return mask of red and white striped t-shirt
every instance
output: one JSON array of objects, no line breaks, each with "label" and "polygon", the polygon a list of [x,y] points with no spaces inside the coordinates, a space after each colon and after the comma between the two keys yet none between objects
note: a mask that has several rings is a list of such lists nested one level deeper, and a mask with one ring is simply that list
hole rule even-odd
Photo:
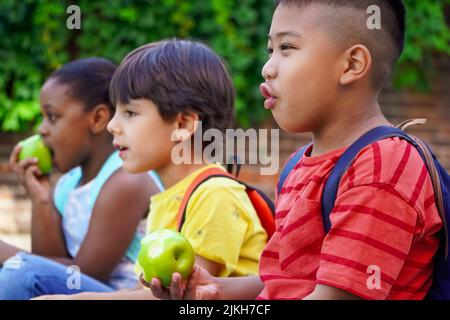
[{"label": "red and white striped t-shirt", "polygon": [[[313,291],[316,284],[323,284],[342,289],[366,299],[423,299],[431,286],[435,254],[439,245],[438,231],[442,228],[442,222],[435,204],[432,184],[425,165],[416,149],[405,141],[398,138],[390,138],[372,144],[361,150],[341,180],[334,209],[330,215],[332,229],[325,235],[321,214],[321,197],[325,181],[340,155],[344,152],[345,148],[314,157],[305,156],[294,168],[286,180],[277,198],[276,221],[277,230],[263,251],[260,263],[260,276],[265,286],[258,299],[302,299]],[[306,153],[310,154],[311,147]]]}]

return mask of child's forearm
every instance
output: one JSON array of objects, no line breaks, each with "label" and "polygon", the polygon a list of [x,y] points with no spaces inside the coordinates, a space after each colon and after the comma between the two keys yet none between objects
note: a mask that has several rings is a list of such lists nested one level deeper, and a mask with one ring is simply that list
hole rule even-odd
[{"label": "child's forearm", "polygon": [[220,298],[222,300],[251,300],[256,298],[260,294],[264,287],[263,283],[258,276],[250,276],[246,277],[237,277],[219,278],[215,278],[219,286]]},{"label": "child's forearm", "polygon": [[33,203],[31,225],[32,253],[45,256],[50,256],[63,257],[67,256],[67,252],[61,228],[61,219],[57,215],[53,208],[53,205],[50,201],[45,203]]},{"label": "child's forearm", "polygon": [[[259,295],[263,288],[263,284],[258,276],[253,276],[251,277],[241,277],[215,278],[219,287],[221,300],[250,300],[254,299]],[[122,290],[110,293],[83,293],[76,295],[70,296],[70,299],[79,300],[159,300],[151,294],[151,290],[140,287],[135,289]]]}]

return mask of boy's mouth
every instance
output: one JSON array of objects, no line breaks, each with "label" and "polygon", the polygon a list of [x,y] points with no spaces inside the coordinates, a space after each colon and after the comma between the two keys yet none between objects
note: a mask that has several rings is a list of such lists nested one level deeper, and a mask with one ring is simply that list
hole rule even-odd
[{"label": "boy's mouth", "polygon": [[113,143],[114,147],[119,151],[119,155],[122,159],[125,156],[128,150],[128,147],[126,147],[116,143]]},{"label": "boy's mouth", "polygon": [[264,103],[264,107],[269,110],[272,109],[275,105],[277,98],[274,96],[273,96],[271,88],[265,83],[262,83],[260,86],[260,91],[262,96],[266,99]]}]

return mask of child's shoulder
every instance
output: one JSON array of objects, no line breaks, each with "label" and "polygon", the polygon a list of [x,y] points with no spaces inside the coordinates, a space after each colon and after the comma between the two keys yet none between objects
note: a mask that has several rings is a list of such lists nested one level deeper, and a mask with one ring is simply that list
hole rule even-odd
[{"label": "child's shoulder", "polygon": [[247,194],[245,185],[233,179],[226,177],[212,177],[200,184],[191,195],[189,203],[192,204],[208,207],[221,207],[222,209],[227,208],[241,209],[245,211],[253,211],[253,207]]},{"label": "child's shoulder", "polygon": [[350,166],[343,176],[341,182],[341,187],[345,190],[353,187],[370,185],[379,186],[393,190],[406,200],[410,200],[413,194],[420,192],[424,188],[432,190],[431,181],[429,177],[427,169],[419,153],[414,146],[403,139],[396,137],[378,141],[366,147],[359,152]]},{"label": "child's shoulder", "polygon": [[226,177],[212,177],[204,182],[200,185],[198,187],[196,191],[197,194],[205,196],[212,196],[212,195],[226,198],[231,195],[238,194],[245,192],[245,186],[237,181],[233,179]]},{"label": "child's shoulder", "polygon": [[[234,228],[238,228],[238,225],[243,228],[249,223],[256,224],[259,220],[254,207],[246,191],[246,186],[230,178],[224,177],[212,177],[200,185],[191,196],[187,209],[188,214],[196,213],[196,218],[201,217],[202,222],[215,220],[226,221],[233,224]],[[225,226],[225,221],[221,223]]]}]

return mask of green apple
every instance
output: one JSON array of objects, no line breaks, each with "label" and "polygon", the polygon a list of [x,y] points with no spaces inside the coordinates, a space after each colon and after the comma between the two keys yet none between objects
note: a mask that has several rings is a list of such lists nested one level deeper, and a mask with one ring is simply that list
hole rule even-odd
[{"label": "green apple", "polygon": [[164,287],[169,287],[173,273],[178,272],[185,280],[189,276],[193,268],[195,260],[194,250],[189,242],[181,233],[167,229],[161,229],[147,234],[141,241],[141,248],[138,257],[138,261],[144,270],[143,275],[145,281],[150,282],[152,278],[156,277],[160,279]]},{"label": "green apple", "polygon": [[42,137],[38,134],[37,134],[19,142],[20,147],[21,145],[21,150],[19,154],[19,161],[23,160],[27,158],[38,158],[38,166],[42,174],[47,174],[51,171],[52,167],[52,156],[50,151],[48,147],[44,143]]}]

